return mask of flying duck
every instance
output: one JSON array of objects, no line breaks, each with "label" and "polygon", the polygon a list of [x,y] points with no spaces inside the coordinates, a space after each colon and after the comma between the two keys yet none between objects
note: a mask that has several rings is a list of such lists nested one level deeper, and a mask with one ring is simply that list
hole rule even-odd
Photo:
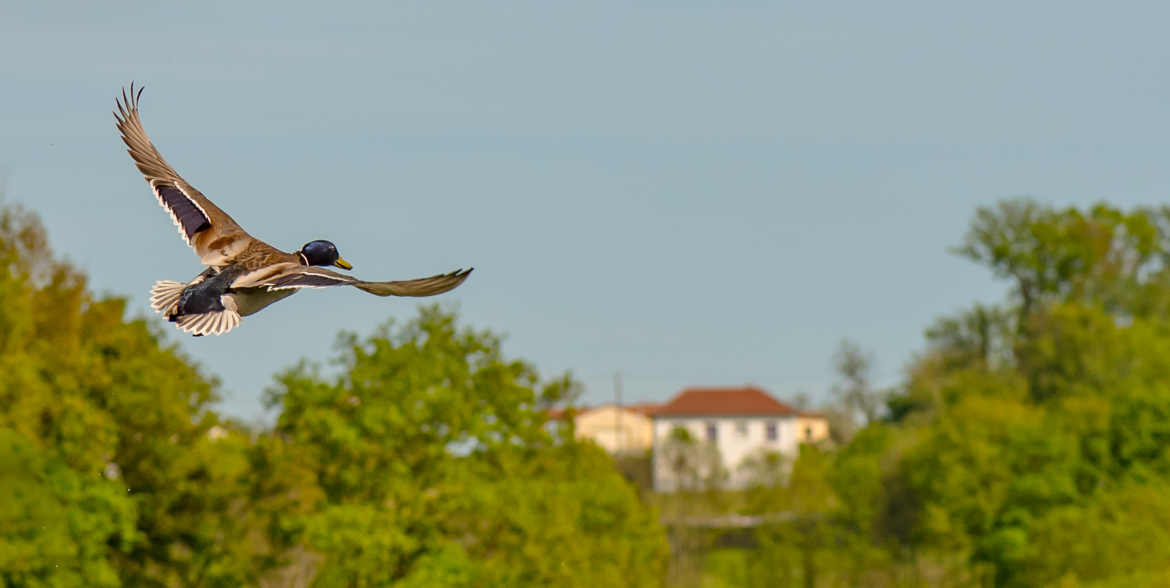
[{"label": "flying duck", "polygon": [[429,296],[446,292],[460,285],[471,274],[471,268],[414,280],[375,282],[365,281],[329,270],[324,265],[351,270],[351,264],[341,258],[335,244],[325,240],[310,241],[297,251],[287,253],[251,236],[227,214],[181,177],[164,159],[149,139],[141,123],[138,104],[142,89],[131,84],[129,94],[124,88],[114,113],[120,133],[136,166],[144,175],[159,203],[169,214],[181,237],[208,268],[189,282],[157,281],[151,290],[151,307],[181,329],[196,336],[225,334],[240,324],[241,317],[250,315],[302,289],[335,286],[352,286],[379,296]]}]

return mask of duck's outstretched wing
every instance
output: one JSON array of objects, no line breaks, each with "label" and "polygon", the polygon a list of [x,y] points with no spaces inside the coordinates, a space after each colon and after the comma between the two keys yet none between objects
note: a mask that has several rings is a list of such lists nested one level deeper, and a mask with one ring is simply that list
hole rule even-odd
[{"label": "duck's outstretched wing", "polygon": [[114,113],[120,133],[129,153],[151,187],[159,203],[169,213],[181,236],[206,265],[222,265],[245,249],[253,239],[228,215],[182,178],[165,160],[149,139],[140,120],[138,102],[142,89],[131,84],[129,92],[123,89],[121,100],[116,100],[117,109]]},{"label": "duck's outstretched wing", "polygon": [[443,293],[454,289],[465,281],[474,268],[469,268],[465,270],[458,270],[449,273],[411,280],[378,282],[358,281],[352,285],[372,294],[380,296],[391,296],[424,297]]},{"label": "duck's outstretched wing", "polygon": [[453,289],[465,281],[473,270],[473,268],[418,279],[398,281],[372,282],[361,280],[318,267],[304,266],[296,266],[259,283],[239,284],[249,286],[265,286],[270,290],[278,290],[308,288],[318,288],[349,285],[379,296],[391,296],[424,297],[443,293]]}]

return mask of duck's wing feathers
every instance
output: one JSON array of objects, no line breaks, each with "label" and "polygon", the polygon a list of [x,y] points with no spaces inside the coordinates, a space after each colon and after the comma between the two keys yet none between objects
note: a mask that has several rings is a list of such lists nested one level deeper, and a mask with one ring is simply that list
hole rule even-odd
[{"label": "duck's wing feathers", "polygon": [[381,296],[397,296],[422,297],[435,295],[449,291],[463,283],[474,269],[469,267],[467,270],[458,270],[445,274],[441,274],[428,277],[409,280],[376,282],[358,281],[352,285],[369,293]]},{"label": "duck's wing feathers", "polygon": [[319,267],[297,266],[269,278],[260,283],[249,283],[248,286],[265,286],[271,290],[314,288],[349,285],[379,296],[398,296],[421,297],[436,295],[454,289],[466,280],[474,268],[412,280],[376,282],[364,281]]},{"label": "duck's wing feathers", "polygon": [[253,240],[233,219],[182,178],[165,160],[147,136],[140,119],[138,101],[142,88],[135,89],[132,83],[128,94],[124,88],[120,101],[116,101],[117,109],[114,113],[119,131],[131,157],[153,190],[159,203],[169,213],[181,236],[206,265],[222,265],[241,251]]}]

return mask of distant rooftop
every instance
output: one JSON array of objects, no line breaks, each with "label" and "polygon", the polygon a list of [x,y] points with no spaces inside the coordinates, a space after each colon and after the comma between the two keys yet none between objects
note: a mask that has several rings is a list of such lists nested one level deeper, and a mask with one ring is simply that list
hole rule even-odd
[{"label": "distant rooftop", "polygon": [[753,386],[710,388],[688,388],[683,390],[668,403],[652,413],[654,417],[669,416],[752,415],[784,416],[801,414],[800,412],[777,400],[761,389]]},{"label": "distant rooftop", "polygon": [[[825,418],[824,414],[819,412],[801,411],[779,401],[763,390],[754,386],[737,387],[702,387],[686,388],[666,404],[650,403],[635,403],[622,405],[621,408],[649,417],[662,416],[710,416],[727,415],[798,416],[812,418]],[[551,420],[563,420],[570,409],[578,416],[601,408],[612,407],[612,402],[595,406],[582,406],[550,409],[545,412]]]},{"label": "distant rooftop", "polygon": [[[621,408],[649,417],[653,415],[655,411],[664,405],[656,403],[634,403],[621,405]],[[560,420],[564,418],[566,413],[571,408],[554,408],[547,411],[548,417],[554,420]],[[601,408],[615,406],[611,403],[597,406],[588,406],[572,407],[576,414],[579,415]]]},{"label": "distant rooftop", "polygon": [[645,416],[650,416],[663,407],[662,403],[633,403],[635,404],[623,405],[623,408],[639,413]]}]

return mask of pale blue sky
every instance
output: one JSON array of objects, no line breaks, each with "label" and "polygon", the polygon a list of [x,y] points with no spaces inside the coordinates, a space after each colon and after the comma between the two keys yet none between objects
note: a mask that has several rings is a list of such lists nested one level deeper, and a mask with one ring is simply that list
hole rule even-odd
[{"label": "pale blue sky", "polygon": [[[123,151],[109,114],[119,87],[133,79],[146,85],[142,117],[157,146],[179,171],[255,235],[288,250],[314,238],[332,239],[364,279],[407,279],[474,264],[477,273],[442,301],[457,304],[466,323],[506,333],[506,353],[531,360],[547,375],[570,368],[586,385],[588,402],[610,397],[614,370],[624,371],[627,399],[664,400],[683,386],[755,383],[786,399],[799,390],[822,396],[832,381],[828,360],[842,336],[875,350],[882,382],[894,382],[933,318],[1005,291],[985,271],[945,252],[960,240],[974,207],[1021,193],[1059,204],[1164,202],[1170,186],[1170,46],[1164,31],[1170,12],[1164,3],[774,3],[656,2],[652,3],[200,2],[166,5],[150,2],[5,2],[0,11],[0,166],[9,198],[41,213],[56,249],[87,270],[97,291],[130,295],[133,313],[147,314],[147,290],[158,279],[186,280],[201,270]],[[338,329],[365,332],[388,317],[411,318],[417,302],[340,289],[302,293],[250,318],[226,337],[169,336],[223,382],[224,410],[247,419],[261,413],[260,395],[273,373],[303,357],[328,358]]]}]

